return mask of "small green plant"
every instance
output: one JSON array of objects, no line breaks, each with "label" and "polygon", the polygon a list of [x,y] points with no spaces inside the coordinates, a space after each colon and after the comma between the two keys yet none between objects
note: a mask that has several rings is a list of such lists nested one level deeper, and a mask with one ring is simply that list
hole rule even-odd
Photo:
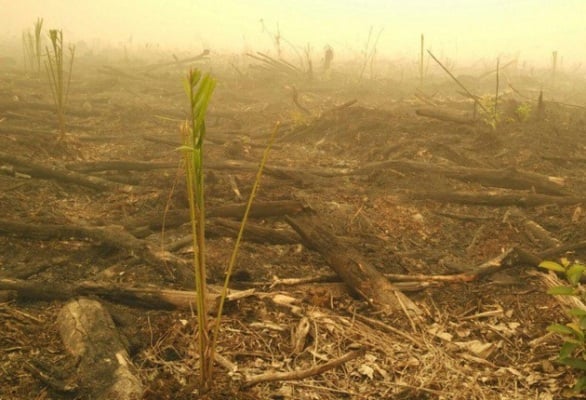
[{"label": "small green plant", "polygon": [[69,59],[68,70],[64,69],[63,35],[61,30],[50,30],[49,35],[51,46],[46,48],[47,58],[45,64],[50,83],[51,91],[57,111],[59,130],[62,135],[65,133],[65,109],[67,102],[71,80],[72,71],[75,53],[75,46],[69,46]]},{"label": "small green plant", "polygon": [[[574,390],[578,392],[582,392],[586,390],[586,309],[582,308],[574,307],[567,311],[570,321],[564,325],[555,323],[548,326],[548,331],[558,334],[562,337],[563,341],[562,345],[560,349],[557,361],[578,371],[580,375],[574,386]],[[557,286],[549,289],[548,293],[555,296],[573,296],[582,301],[586,301],[586,292],[580,282],[586,268],[586,265],[575,262],[571,262],[567,259],[562,259],[560,263],[549,261],[544,261],[539,264],[539,267],[554,271],[565,276],[568,281],[569,285],[565,286]]]},{"label": "small green plant", "polygon": [[224,301],[228,293],[228,286],[235,264],[238,251],[243,235],[245,225],[254,199],[258,190],[263,169],[268,158],[268,154],[278,131],[279,123],[275,126],[263,155],[248,201],[228,266],[213,331],[211,331],[208,313],[206,275],[204,182],[204,141],[206,133],[205,120],[205,114],[215,87],[216,81],[208,74],[203,74],[198,70],[191,70],[185,82],[185,89],[190,101],[190,120],[183,125],[183,145],[179,148],[183,152],[186,175],[186,179],[194,252],[193,264],[195,273],[196,299],[196,307],[198,318],[198,340],[200,375],[200,392],[205,392],[211,389],[213,374],[213,362],[221,323]]},{"label": "small green plant", "polygon": [[482,107],[485,112],[482,116],[482,121],[493,128],[495,131],[497,127],[501,120],[501,112],[497,108],[497,103],[494,96],[486,95],[481,97],[477,99],[478,104]]},{"label": "small green plant", "polygon": [[198,70],[191,70],[185,83],[185,89],[190,101],[190,121],[184,124],[183,133],[183,146],[179,149],[183,151],[185,164],[187,193],[190,209],[190,217],[193,241],[194,253],[193,265],[195,274],[196,304],[198,319],[198,335],[200,374],[200,387],[203,392],[210,389],[212,362],[208,317],[207,318],[208,306],[206,299],[207,290],[206,285],[205,217],[204,194],[203,145],[206,131],[205,122],[205,114],[215,87],[215,80],[207,74],[203,74]]},{"label": "small green plant", "polygon": [[519,104],[515,110],[514,112],[516,117],[519,122],[527,122],[530,118],[533,112],[533,108],[530,103],[526,102],[522,102],[524,103]]}]

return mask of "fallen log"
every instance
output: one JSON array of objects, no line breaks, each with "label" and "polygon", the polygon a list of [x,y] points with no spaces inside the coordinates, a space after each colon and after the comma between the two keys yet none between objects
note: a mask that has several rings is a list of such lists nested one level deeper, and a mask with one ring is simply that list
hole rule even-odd
[{"label": "fallen log", "polygon": [[318,251],[325,259],[328,264],[337,274],[354,292],[377,308],[385,312],[390,313],[402,310],[407,310],[416,314],[421,314],[420,310],[413,302],[394,286],[379,272],[355,251],[342,244],[337,238],[323,227],[323,223],[314,213],[292,217],[287,215],[286,220],[301,237],[303,243],[306,247]]},{"label": "fallen log", "polygon": [[0,278],[26,279],[32,276],[40,273],[52,267],[65,264],[68,260],[68,257],[54,257],[48,260],[44,259],[35,262],[31,262],[24,264],[17,264],[13,265],[9,264],[5,265],[3,269],[0,273]]},{"label": "fallen log", "polygon": [[146,65],[139,68],[140,69],[148,72],[152,72],[153,70],[170,66],[176,66],[180,67],[184,64],[193,62],[201,60],[206,60],[210,53],[209,49],[205,49],[199,55],[182,59],[178,59],[175,55],[172,56],[176,59],[173,61],[164,62]]},{"label": "fallen log", "polygon": [[586,198],[582,197],[566,196],[554,196],[530,193],[491,193],[459,192],[419,192],[411,191],[405,194],[406,199],[415,200],[431,200],[446,203],[453,203],[477,205],[500,207],[505,206],[531,207],[549,204],[556,204],[561,206],[577,204],[586,202]]},{"label": "fallen log", "polygon": [[366,174],[383,169],[391,169],[403,172],[411,172],[443,175],[451,178],[469,182],[476,182],[486,186],[505,188],[520,190],[533,190],[538,193],[558,195],[562,195],[567,194],[563,187],[565,182],[562,178],[538,174],[533,172],[521,171],[514,168],[491,169],[479,168],[473,168],[454,166],[443,166],[435,164],[418,162],[403,160],[390,160],[386,161],[368,164],[354,171],[355,174]]},{"label": "fallen log", "polygon": [[[301,242],[299,236],[293,232],[285,230],[278,230],[261,226],[247,221],[243,234],[243,240],[251,242],[277,245],[294,244]],[[223,219],[212,219],[206,226],[206,234],[209,229],[210,236],[217,235],[236,237],[241,225],[240,222],[221,218]]]},{"label": "fallen log", "polygon": [[[58,112],[55,105],[50,103],[41,103],[37,102],[31,103],[19,101],[5,101],[0,100],[0,107],[3,111],[12,110],[34,110],[35,112],[42,111],[46,111],[54,113]],[[96,113],[91,111],[87,111],[82,108],[72,108],[68,107],[65,114],[74,116],[87,117],[96,116]]]},{"label": "fallen log", "polygon": [[191,263],[168,252],[161,250],[155,245],[144,240],[138,239],[119,226],[92,227],[73,225],[27,224],[0,219],[0,235],[7,235],[16,236],[28,239],[50,240],[91,239],[112,247],[125,250],[130,254],[157,268],[166,265],[172,269],[176,280],[185,287],[190,288],[194,285],[194,275]]},{"label": "fallen log", "polygon": [[0,151],[0,160],[19,168],[19,170],[33,177],[56,180],[62,182],[71,183],[97,190],[119,190],[127,192],[132,191],[132,186],[115,183],[102,178],[85,175],[56,166],[47,166],[32,162],[30,159],[5,153]]},{"label": "fallen log", "polygon": [[528,239],[534,244],[539,246],[551,248],[559,246],[562,243],[542,226],[528,217],[522,210],[516,209],[510,209],[505,215],[505,221],[513,220],[520,224],[524,228],[524,232]]},{"label": "fallen log", "polygon": [[[250,242],[277,245],[296,244],[300,242],[299,236],[292,232],[263,227],[257,224],[254,224],[248,221],[243,234],[243,240]],[[240,223],[238,222],[225,219],[210,219],[206,224],[206,237],[212,238],[217,237],[236,237],[240,228]],[[174,240],[165,246],[166,250],[173,252],[177,251],[182,248],[193,245],[193,239],[192,235],[188,235],[181,238]]]},{"label": "fallen log", "polygon": [[97,301],[83,298],[68,302],[61,310],[57,318],[57,322],[62,340],[68,353],[76,359],[77,370],[76,374],[84,397],[99,400],[117,399],[128,400],[143,398],[143,386],[120,336],[110,315],[104,307]]},{"label": "fallen log", "polygon": [[[21,301],[67,301],[80,296],[92,296],[118,304],[148,309],[165,310],[192,310],[195,306],[196,292],[192,291],[173,290],[156,288],[148,288],[126,287],[109,283],[82,282],[74,284],[59,282],[51,282],[51,283],[13,279],[0,279],[0,290],[14,292],[13,299]],[[217,313],[220,299],[221,288],[210,287],[210,291],[206,296],[209,306],[210,315]],[[254,290],[239,291],[235,290],[230,290],[226,298],[228,302],[235,301],[254,294]]]},{"label": "fallen log", "polygon": [[[344,176],[349,174],[347,169],[321,168],[293,168],[273,166],[269,167],[267,166],[264,170],[264,174],[278,178],[285,178],[289,179],[299,174],[309,174],[324,177]],[[241,172],[256,172],[258,169],[258,165],[254,163],[245,161],[227,160],[229,161],[217,162],[209,162],[205,164],[206,167],[215,170],[233,170]]]},{"label": "fallen log", "polygon": [[471,268],[467,271],[461,273],[441,275],[426,275],[422,274],[414,275],[387,274],[386,276],[392,281],[415,282],[446,282],[450,283],[465,282],[469,282],[477,280],[487,275],[515,265],[524,256],[519,254],[514,247],[489,260]]},{"label": "fallen log", "polygon": [[[181,209],[179,210],[172,210],[163,215],[157,215],[153,217],[137,218],[126,222],[125,226],[128,231],[132,232],[146,228],[153,231],[160,230],[165,226],[166,228],[179,226],[189,222],[189,209]],[[277,201],[254,202],[249,213],[249,218],[260,218],[281,217],[285,215],[293,215],[301,212],[308,207],[303,202],[296,200],[275,200]],[[206,217],[210,218],[217,217],[225,218],[242,219],[247,204],[229,204],[215,207],[209,207],[206,211]]]},{"label": "fallen log", "polygon": [[520,248],[517,249],[521,261],[532,265],[537,265],[545,260],[549,260],[555,257],[557,257],[566,252],[571,251],[582,249],[586,249],[586,240],[582,240],[576,242],[561,244],[557,246],[549,248],[545,250],[538,253],[533,253],[527,250]]},{"label": "fallen log", "polygon": [[473,124],[478,121],[473,118],[467,113],[461,113],[451,110],[431,108],[423,108],[415,110],[417,115],[436,119],[444,121],[457,123],[460,124]]},{"label": "fallen log", "polygon": [[170,169],[177,168],[180,164],[177,162],[151,162],[129,161],[120,161],[117,160],[113,161],[80,162],[67,164],[66,169],[84,173],[93,172],[99,172],[111,170],[126,171],[134,170],[137,171],[146,171],[158,169]]}]

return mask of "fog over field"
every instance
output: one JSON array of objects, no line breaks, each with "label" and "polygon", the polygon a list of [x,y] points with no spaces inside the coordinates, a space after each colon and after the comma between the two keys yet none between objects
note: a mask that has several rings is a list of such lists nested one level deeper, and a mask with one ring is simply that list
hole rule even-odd
[{"label": "fog over field", "polygon": [[0,39],[18,41],[23,30],[30,29],[38,16],[44,18],[46,29],[62,28],[68,41],[85,41],[89,46],[154,45],[196,51],[206,48],[221,52],[266,51],[274,49],[273,40],[278,31],[281,35],[285,52],[291,45],[300,48],[309,44],[319,53],[327,45],[333,46],[338,56],[359,54],[364,47],[371,26],[374,38],[380,33],[378,55],[389,58],[417,58],[420,34],[425,34],[427,48],[459,62],[485,58],[494,59],[499,56],[517,57],[535,64],[550,64],[552,51],[558,51],[565,65],[574,66],[582,62],[586,53],[586,0],[410,0],[298,0],[294,1],[258,0],[241,1],[229,0],[202,1],[198,0],[105,0],[92,2],[83,0],[0,0]]}]

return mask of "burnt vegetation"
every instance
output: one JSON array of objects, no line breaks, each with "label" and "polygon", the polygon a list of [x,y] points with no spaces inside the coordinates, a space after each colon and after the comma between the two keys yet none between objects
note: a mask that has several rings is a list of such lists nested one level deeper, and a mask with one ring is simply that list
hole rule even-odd
[{"label": "burnt vegetation", "polygon": [[[272,50],[227,55],[204,49],[193,54],[172,54],[154,45],[96,49],[80,44],[70,47],[60,31],[52,31],[61,52],[70,49],[58,70],[47,65],[53,87],[42,69],[41,41],[50,39],[36,32],[24,35],[24,67],[17,48],[0,60],[0,340],[0,399],[84,399],[88,398],[209,399],[448,399],[559,398],[568,394],[580,373],[557,362],[562,339],[546,330],[551,323],[567,323],[566,305],[546,292],[560,277],[536,266],[545,259],[575,262],[586,259],[586,84],[579,66],[560,65],[557,53],[540,68],[515,59],[482,60],[469,67],[427,51],[423,34],[412,59],[387,60],[377,54],[378,32],[371,31],[363,51],[341,60],[333,46],[291,48],[277,30]],[[231,254],[261,160],[276,123],[280,122],[243,234],[212,355],[197,348],[218,321],[203,329],[195,307],[193,254],[204,247],[191,236],[189,189],[185,189],[181,126],[191,113],[181,82],[192,68],[210,72],[217,83],[205,117],[204,151],[200,154],[205,185],[205,284],[208,314],[217,314]],[[213,357],[213,384],[201,386],[201,356]]]}]

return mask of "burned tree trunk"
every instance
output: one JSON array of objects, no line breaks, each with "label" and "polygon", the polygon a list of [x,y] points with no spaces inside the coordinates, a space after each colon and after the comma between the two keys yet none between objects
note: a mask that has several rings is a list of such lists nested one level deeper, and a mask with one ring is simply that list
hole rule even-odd
[{"label": "burned tree trunk", "polygon": [[323,224],[317,216],[308,214],[291,217],[285,217],[287,221],[301,237],[304,245],[319,252],[326,260],[329,265],[338,275],[353,291],[376,307],[389,313],[405,309],[417,314],[421,312],[413,302],[394,286],[377,270],[371,265],[356,251],[344,245],[331,233],[324,228]]}]

